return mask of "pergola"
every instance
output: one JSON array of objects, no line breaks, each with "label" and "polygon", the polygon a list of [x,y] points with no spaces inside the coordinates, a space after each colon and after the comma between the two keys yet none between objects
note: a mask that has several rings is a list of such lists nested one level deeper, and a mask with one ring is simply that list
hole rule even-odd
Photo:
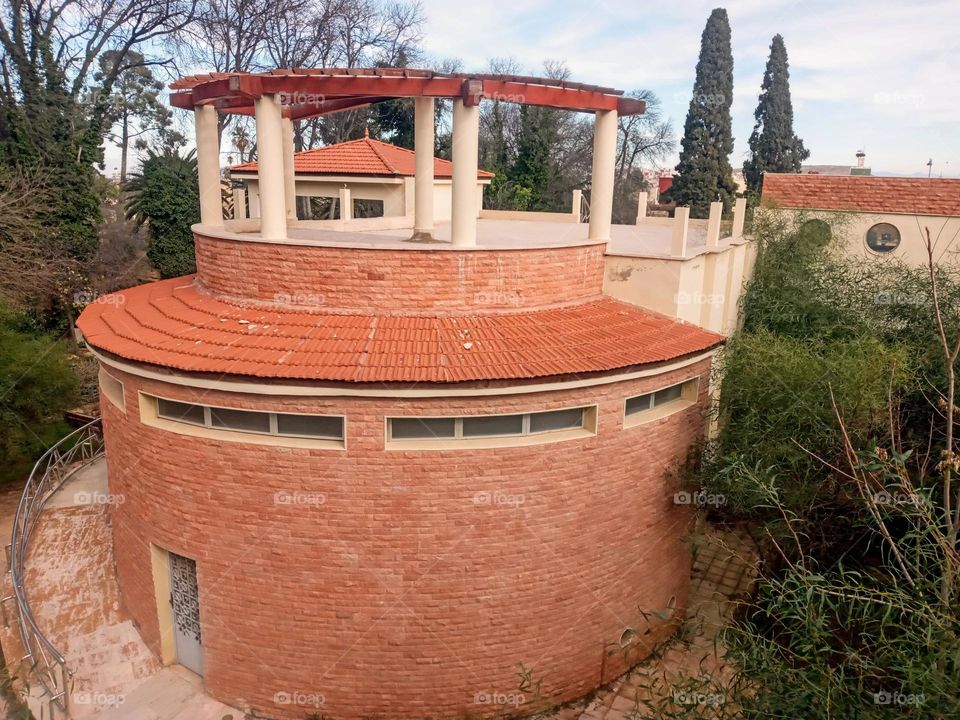
[{"label": "pergola", "polygon": [[261,73],[215,73],[185,77],[171,84],[171,105],[195,112],[202,225],[223,226],[219,181],[218,113],[254,116],[256,125],[261,213],[260,235],[263,239],[280,240],[286,238],[287,222],[296,220],[293,156],[293,121],[348,110],[399,98],[413,98],[415,110],[415,186],[414,238],[430,238],[433,231],[433,167],[435,99],[451,98],[453,105],[452,245],[465,247],[476,246],[479,103],[484,99],[595,113],[595,126],[589,239],[609,240],[612,210],[618,115],[643,114],[646,104],[615,89],[544,78],[484,74],[440,73],[424,70],[386,68],[370,69],[321,68],[317,69],[284,69]]}]

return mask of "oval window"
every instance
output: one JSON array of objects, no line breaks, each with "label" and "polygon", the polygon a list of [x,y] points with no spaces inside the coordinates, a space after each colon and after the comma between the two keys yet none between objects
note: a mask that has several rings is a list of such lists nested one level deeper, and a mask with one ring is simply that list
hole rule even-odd
[{"label": "oval window", "polygon": [[831,225],[822,219],[811,219],[804,222],[800,227],[800,234],[814,245],[820,247],[825,247],[832,237]]},{"label": "oval window", "polygon": [[893,251],[899,246],[901,239],[899,230],[893,225],[889,223],[878,223],[869,228],[866,234],[866,244],[872,250],[879,253],[887,253]]}]

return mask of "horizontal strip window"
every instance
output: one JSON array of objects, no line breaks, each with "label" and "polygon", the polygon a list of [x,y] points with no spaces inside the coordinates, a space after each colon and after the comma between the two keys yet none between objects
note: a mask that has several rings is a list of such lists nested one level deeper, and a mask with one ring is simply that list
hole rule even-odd
[{"label": "horizontal strip window", "polygon": [[101,368],[98,375],[101,394],[121,410],[125,412],[125,407],[124,388],[123,383],[112,376]]},{"label": "horizontal strip window", "polygon": [[207,406],[170,400],[157,397],[156,402],[156,414],[158,418],[214,429],[285,437],[308,438],[342,441],[344,437],[344,418],[340,416],[308,415],[266,412]]},{"label": "horizontal strip window", "polygon": [[520,438],[568,431],[585,430],[594,431],[595,421],[595,406],[520,414],[453,417],[396,417],[387,419],[387,441],[442,441],[475,440],[502,438]]},{"label": "horizontal strip window", "polygon": [[696,401],[699,384],[699,378],[689,380],[626,399],[625,404],[625,416],[628,421],[632,420],[653,419],[687,407]]}]

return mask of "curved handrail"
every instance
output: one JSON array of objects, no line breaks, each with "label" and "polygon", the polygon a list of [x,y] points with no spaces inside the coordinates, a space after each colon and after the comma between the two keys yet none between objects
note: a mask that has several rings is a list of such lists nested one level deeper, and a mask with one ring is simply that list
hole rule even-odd
[{"label": "curved handrail", "polygon": [[101,420],[98,418],[71,433],[47,450],[36,463],[27,481],[14,518],[10,550],[10,570],[13,589],[18,611],[18,625],[25,653],[23,660],[31,661],[30,670],[50,696],[51,701],[66,713],[69,700],[68,684],[72,675],[63,656],[40,630],[32,614],[24,581],[24,564],[29,548],[30,537],[47,501],[75,471],[101,457],[104,452]]}]

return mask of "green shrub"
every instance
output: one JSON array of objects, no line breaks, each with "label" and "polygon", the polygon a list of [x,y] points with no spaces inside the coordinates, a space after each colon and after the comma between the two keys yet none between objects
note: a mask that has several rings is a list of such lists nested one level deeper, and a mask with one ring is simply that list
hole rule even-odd
[{"label": "green shrub", "polygon": [[174,151],[167,151],[160,155],[149,150],[140,173],[133,176],[127,187],[127,217],[140,225],[148,223],[150,238],[147,256],[164,278],[175,277],[195,272],[194,242],[191,226],[200,221],[197,163],[193,150],[183,157]]},{"label": "green shrub", "polygon": [[0,467],[0,483],[23,477],[38,456],[67,432],[68,428],[62,421],[62,413],[72,405],[76,386],[76,380],[68,361],[68,347],[65,343],[27,329],[18,317],[0,307]]}]

